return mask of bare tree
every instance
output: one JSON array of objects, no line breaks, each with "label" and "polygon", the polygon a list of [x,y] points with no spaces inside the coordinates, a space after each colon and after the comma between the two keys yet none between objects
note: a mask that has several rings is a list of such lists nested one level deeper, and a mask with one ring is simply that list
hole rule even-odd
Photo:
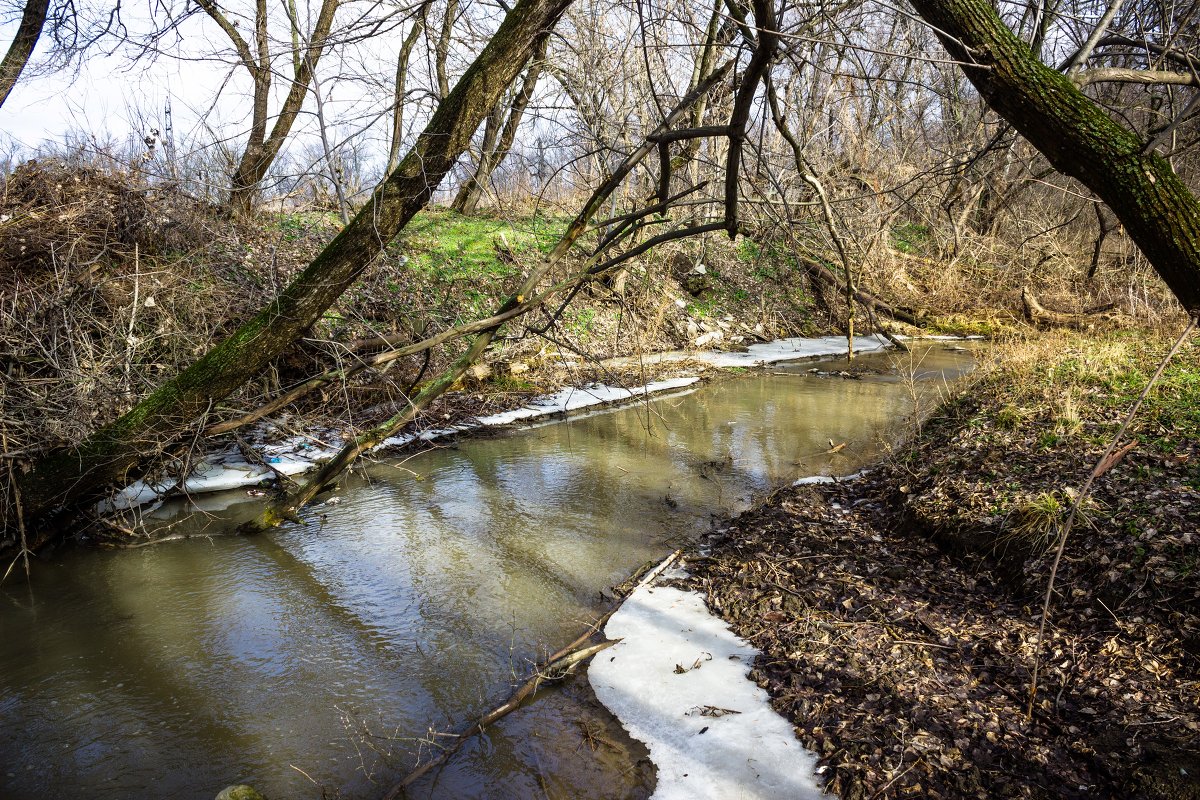
[{"label": "bare tree", "polygon": [[[452,208],[464,214],[474,213],[495,170],[504,160],[511,150],[524,114],[543,71],[548,39],[548,35],[538,45],[526,69],[520,88],[513,94],[508,102],[499,104],[487,118],[479,159],[474,173],[461,187],[451,204]],[[497,141],[496,130],[500,126],[500,119],[505,119]]]},{"label": "bare tree", "polygon": [[392,121],[386,172],[390,173],[398,163],[403,143],[404,129],[404,110],[408,100],[407,88],[411,56],[417,42],[425,29],[429,7],[431,0],[425,0],[418,9],[413,19],[409,30],[398,52],[394,83],[394,97],[391,117]]},{"label": "bare tree", "polygon": [[233,46],[239,65],[247,71],[253,86],[249,134],[240,159],[231,177],[230,204],[237,212],[249,214],[255,204],[260,184],[286,141],[303,106],[316,68],[327,45],[340,0],[323,0],[313,27],[305,42],[300,41],[294,3],[288,5],[290,27],[289,38],[294,36],[295,48],[291,62],[290,86],[268,135],[271,116],[270,101],[274,72],[267,0],[255,0],[253,18],[252,45],[242,34],[236,21],[212,0],[196,0],[198,7],[219,26]]}]

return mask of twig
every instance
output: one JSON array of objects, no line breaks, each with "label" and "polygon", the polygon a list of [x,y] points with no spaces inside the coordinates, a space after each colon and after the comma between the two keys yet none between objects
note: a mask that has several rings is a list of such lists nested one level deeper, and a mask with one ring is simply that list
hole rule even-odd
[{"label": "twig", "polygon": [[621,640],[612,640],[581,648],[548,662],[517,688],[507,700],[482,717],[449,747],[444,750],[438,757],[427,762],[411,772],[384,796],[384,800],[395,800],[402,796],[407,787],[434,768],[444,763],[474,734],[483,732],[485,728],[515,710],[538,689],[543,681],[564,677],[579,664],[597,653],[614,645]]},{"label": "twig", "polygon": [[[27,578],[30,572],[29,561],[30,550],[28,546],[26,526],[24,520],[22,503],[19,486],[16,480],[13,461],[7,463],[9,482],[11,488],[18,526],[20,542],[20,550],[18,556],[13,561],[0,579],[0,584],[6,579],[18,561],[22,560]],[[0,449],[7,450],[7,436],[5,431],[0,431]]]},{"label": "twig", "polygon": [[1191,317],[1187,325],[1163,359],[1126,416],[1120,428],[1092,470],[1080,491],[1073,501],[1060,535],[1043,602],[1038,634],[1035,647],[1027,710],[1027,717],[1032,718],[1036,698],[1043,642],[1057,573],[1065,548],[1066,543],[1078,510],[1085,502],[1096,479],[1115,464],[1116,458],[1110,459],[1150,391],[1161,377],[1170,360],[1181,348],[1197,324],[1197,317]]},{"label": "twig", "polygon": [[[398,783],[384,796],[384,800],[396,800],[403,795],[407,787],[434,768],[444,763],[459,750],[466,741],[498,720],[515,710],[539,688],[542,682],[562,678],[571,672],[577,665],[605,649],[616,644],[621,640],[608,640],[595,645],[583,646],[620,607],[619,603],[589,626],[586,631],[572,642],[547,658],[509,697],[506,701],[482,717],[461,734],[456,734],[457,740],[437,757],[416,768]],[[642,577],[630,593],[654,580],[680,557],[682,550],[676,550]]]}]

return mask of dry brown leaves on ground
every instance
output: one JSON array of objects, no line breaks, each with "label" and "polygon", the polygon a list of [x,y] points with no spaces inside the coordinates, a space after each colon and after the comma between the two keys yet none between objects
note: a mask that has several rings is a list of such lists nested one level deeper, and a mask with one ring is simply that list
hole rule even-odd
[{"label": "dry brown leaves on ground", "polygon": [[845,798],[906,797],[939,798],[1198,797],[1200,711],[1197,707],[1197,659],[1184,653],[1175,631],[1132,599],[1120,613],[1080,614],[1073,608],[1054,615],[1048,636],[1038,705],[1031,720],[1024,714],[1040,605],[1035,596],[1004,581],[980,557],[950,557],[926,538],[897,530],[898,513],[886,498],[895,494],[895,477],[877,473],[853,484],[786,490],[771,503],[737,519],[714,539],[713,556],[692,563],[694,585],[707,593],[710,604],[762,653],[751,676],[771,693],[776,708],[795,723],[798,736],[819,755],[830,790]]}]

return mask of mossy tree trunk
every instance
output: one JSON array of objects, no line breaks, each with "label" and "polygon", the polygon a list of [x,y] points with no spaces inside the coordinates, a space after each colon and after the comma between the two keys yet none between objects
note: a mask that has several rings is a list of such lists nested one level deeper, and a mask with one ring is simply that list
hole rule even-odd
[{"label": "mossy tree trunk", "polygon": [[1147,143],[1080,92],[1069,77],[1046,66],[1001,21],[989,0],[911,0],[915,9],[933,28],[952,57],[963,63],[962,69],[990,107],[1006,119],[1060,171],[1082,182],[1108,205],[1190,315],[1200,314],[1200,204],[1163,158],[1152,152]]},{"label": "mossy tree trunk", "polygon": [[0,107],[4,103],[30,59],[42,32],[49,11],[49,0],[28,0],[24,7],[23,14],[14,39],[0,64]]},{"label": "mossy tree trunk", "polygon": [[475,130],[531,56],[536,43],[556,22],[571,0],[519,0],[489,42],[439,107],[411,150],[351,222],[280,295],[239,330],[117,420],[93,434],[75,448],[50,453],[35,462],[19,480],[26,518],[42,522],[41,544],[52,535],[45,523],[60,509],[75,508],[100,496],[109,487],[120,485],[139,475],[138,466],[262,369],[311,326],[350,285],[412,217],[425,206],[437,186],[469,144]]}]

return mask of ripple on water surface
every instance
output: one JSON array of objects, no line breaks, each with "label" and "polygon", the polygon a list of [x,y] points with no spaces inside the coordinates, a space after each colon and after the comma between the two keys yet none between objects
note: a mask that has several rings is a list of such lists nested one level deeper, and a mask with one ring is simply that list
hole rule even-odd
[{"label": "ripple on water surface", "polygon": [[[473,718],[506,694],[514,672],[577,634],[598,607],[598,592],[774,486],[811,473],[850,473],[872,457],[913,407],[908,381],[886,375],[849,380],[809,377],[806,364],[795,372],[717,382],[689,395],[434,450],[396,465],[385,461],[346,481],[338,503],[308,511],[310,524],[261,536],[200,538],[129,551],[65,553],[37,566],[30,584],[10,579],[0,590],[0,798],[28,798],[211,798],[224,785],[246,780],[277,798],[320,796],[308,777],[345,798],[372,797],[410,761],[402,754],[429,731]],[[466,750],[439,782],[422,789],[436,796],[519,797],[539,789],[543,769],[578,797],[603,797],[624,766],[596,767],[598,756],[565,768],[579,753],[555,756],[533,732],[576,730],[587,700],[557,693]],[[927,389],[970,362],[963,354],[934,350],[921,365]],[[240,493],[241,507],[187,519],[179,525],[218,533],[254,509]],[[857,363],[887,367],[887,356],[870,356]],[[377,751],[399,753],[384,764]],[[830,440],[847,445],[830,454]]]}]

